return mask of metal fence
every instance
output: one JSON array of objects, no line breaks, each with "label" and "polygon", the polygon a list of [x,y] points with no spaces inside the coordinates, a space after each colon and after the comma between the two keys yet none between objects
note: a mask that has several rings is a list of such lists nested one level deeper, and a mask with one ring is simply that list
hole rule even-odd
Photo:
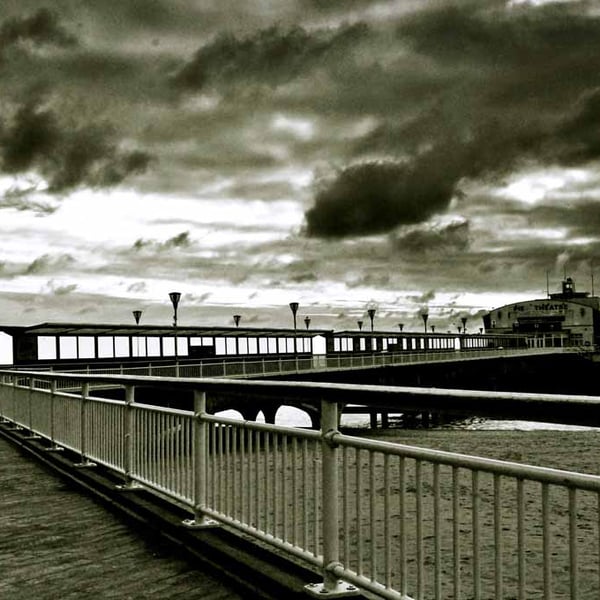
[{"label": "metal fence", "polygon": [[[39,369],[43,372],[55,369],[61,372],[112,375],[169,377],[193,377],[212,378],[217,377],[240,378],[334,369],[339,370],[422,363],[473,360],[517,356],[564,353],[579,353],[582,349],[574,347],[548,348],[469,348],[461,350],[434,350],[360,353],[342,352],[326,355],[267,358],[227,358],[222,360],[208,359],[198,362],[178,361],[170,363],[148,363],[131,366],[127,363],[110,363],[84,367],[76,363],[64,363],[51,367],[45,365]],[[38,368],[29,365],[21,368],[26,371]]]},{"label": "metal fence", "polygon": [[[337,430],[340,395],[379,395],[371,386],[254,382],[225,382],[221,380],[156,380],[155,385],[194,391],[194,411],[175,410],[135,403],[135,384],[148,385],[147,379],[109,377],[106,383],[125,386],[124,402],[90,396],[90,385],[102,378],[4,372],[0,384],[0,416],[9,424],[76,452],[79,464],[99,463],[122,474],[125,487],[146,486],[190,508],[192,526],[203,526],[211,519],[253,536],[322,570],[324,582],[307,586],[308,591],[318,596],[347,591],[350,584],[390,599],[473,599],[598,598],[600,594],[600,477],[377,441],[342,434]],[[310,399],[321,398],[322,422],[320,431],[289,428],[214,416],[206,413],[206,393],[257,392],[267,397],[293,393]],[[584,406],[600,409],[600,398],[543,396],[539,401],[564,403],[576,412]],[[62,378],[81,391],[77,394],[57,391],[57,381]],[[506,394],[512,402],[531,402],[534,394]],[[459,391],[447,390],[448,402],[459,399]],[[387,389],[386,398],[397,392]]]}]

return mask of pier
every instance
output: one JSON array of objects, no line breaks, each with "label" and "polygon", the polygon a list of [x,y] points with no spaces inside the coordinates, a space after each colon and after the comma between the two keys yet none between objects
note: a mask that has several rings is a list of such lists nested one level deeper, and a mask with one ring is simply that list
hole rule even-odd
[{"label": "pier", "polygon": [[[597,597],[599,588],[598,549],[598,514],[600,477],[352,437],[337,430],[340,403],[436,407],[479,414],[509,413],[515,418],[548,418],[599,426],[600,398],[591,397],[313,383],[60,374],[6,371],[1,374],[0,409],[7,434],[20,437],[43,453],[62,455],[79,479],[104,474],[112,483],[110,494],[127,498],[156,498],[180,512],[175,531],[182,540],[214,528],[241,548],[255,544],[254,557],[266,551],[274,565],[286,561],[285,579],[293,578],[297,594],[338,597],[365,591],[386,599],[491,597],[548,598],[554,595],[580,599]],[[260,396],[265,402],[291,398],[321,402],[321,430],[303,430],[215,416],[207,411],[207,399],[216,394]],[[195,401],[192,411],[140,404],[136,400],[136,387],[151,384],[164,391],[192,391]],[[90,389],[98,383],[124,386],[126,401],[95,397]],[[529,538],[524,522],[538,519],[540,532]],[[78,392],[60,390],[67,383]]]}]

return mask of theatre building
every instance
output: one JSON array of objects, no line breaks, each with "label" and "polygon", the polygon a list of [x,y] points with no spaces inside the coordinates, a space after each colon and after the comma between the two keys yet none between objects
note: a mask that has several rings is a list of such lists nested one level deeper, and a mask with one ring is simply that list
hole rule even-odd
[{"label": "theatre building", "polygon": [[547,298],[519,302],[496,308],[483,317],[486,333],[517,333],[526,335],[528,346],[537,347],[583,346],[588,347],[600,344],[600,298],[585,292],[576,292],[572,278],[566,278],[562,283],[562,292],[549,294]]}]

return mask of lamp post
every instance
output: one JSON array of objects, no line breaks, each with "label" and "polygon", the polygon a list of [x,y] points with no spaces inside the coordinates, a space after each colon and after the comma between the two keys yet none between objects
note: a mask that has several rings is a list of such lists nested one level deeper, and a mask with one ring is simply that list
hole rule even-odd
[{"label": "lamp post", "polygon": [[367,311],[370,321],[371,328],[371,332],[373,332],[374,328],[374,318],[376,311],[376,309],[374,308],[369,308]]},{"label": "lamp post", "polygon": [[421,316],[423,320],[424,326],[424,330],[426,334],[427,332],[427,322],[429,315],[427,311],[423,311],[421,314]]},{"label": "lamp post", "polygon": [[398,323],[399,331],[403,333],[404,323]]},{"label": "lamp post", "polygon": [[237,314],[235,315],[233,315],[234,322],[236,327],[239,327],[239,323],[241,319],[241,315]]},{"label": "lamp post", "polygon": [[[134,317],[137,326],[138,325],[139,325],[142,314],[142,310],[133,310],[132,313]],[[136,357],[140,356],[139,355],[139,338],[140,337],[136,336]]]},{"label": "lamp post", "polygon": [[308,330],[311,322],[311,318],[308,316],[307,315],[304,319],[304,322],[307,330]]},{"label": "lamp post", "polygon": [[362,332],[363,322],[362,320],[358,320],[357,323],[357,324],[360,332],[361,330]]},{"label": "lamp post", "polygon": [[463,328],[463,333],[467,334],[466,333],[466,327],[467,317],[461,317],[461,320]]},{"label": "lamp post", "polygon": [[178,305],[181,297],[181,293],[177,292],[170,292],[169,295],[174,311],[173,316],[174,340],[175,344],[175,373],[178,378],[179,375],[178,355],[177,340],[177,315]]},{"label": "lamp post", "polygon": [[431,328],[431,332],[434,333],[435,331],[435,325],[431,325],[430,328]]},{"label": "lamp post", "polygon": [[294,341],[294,354],[298,353],[297,352],[297,341],[296,337],[297,333],[296,334],[297,328],[297,313],[299,306],[299,302],[289,302],[289,306],[293,316]]}]

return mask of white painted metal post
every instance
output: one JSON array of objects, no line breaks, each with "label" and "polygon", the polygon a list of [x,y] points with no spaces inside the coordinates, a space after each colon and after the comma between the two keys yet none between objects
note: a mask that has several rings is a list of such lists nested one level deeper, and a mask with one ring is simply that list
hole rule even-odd
[{"label": "white painted metal post", "polygon": [[306,585],[305,590],[313,597],[344,597],[358,595],[358,588],[339,579],[335,571],[343,568],[339,560],[339,513],[338,500],[339,488],[338,465],[338,449],[335,440],[335,435],[339,433],[338,428],[338,409],[337,402],[322,400],[321,405],[322,463],[322,483],[321,490],[323,549],[323,583]]},{"label": "white painted metal post", "polygon": [[80,406],[80,445],[81,461],[74,466],[79,467],[91,467],[96,464],[88,460],[86,455],[88,439],[87,438],[86,415],[86,406],[89,393],[89,382],[85,382],[82,384]]},{"label": "white painted metal post", "polygon": [[193,472],[194,494],[194,519],[184,520],[183,524],[189,527],[212,527],[219,524],[215,521],[208,518],[204,513],[204,508],[206,504],[207,490],[208,466],[207,454],[209,450],[208,435],[208,424],[203,418],[206,413],[206,394],[204,391],[194,390],[194,412],[193,429],[192,433],[193,437]]},{"label": "white painted metal post", "polygon": [[57,380],[53,379],[50,383],[50,446],[45,450],[50,451],[61,451],[64,449],[57,445],[55,441],[55,398],[57,390]]},{"label": "white painted metal post", "polygon": [[123,454],[125,478],[125,483],[116,487],[121,490],[134,490],[139,488],[132,476],[132,470],[134,443],[133,410],[133,405],[135,398],[135,387],[132,385],[125,385],[125,406],[123,424]]}]

